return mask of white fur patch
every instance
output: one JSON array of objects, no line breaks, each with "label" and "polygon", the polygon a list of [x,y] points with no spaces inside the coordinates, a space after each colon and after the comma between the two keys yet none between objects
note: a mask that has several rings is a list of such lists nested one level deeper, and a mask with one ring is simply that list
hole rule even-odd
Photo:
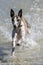
[{"label": "white fur patch", "polygon": [[15,33],[15,35],[13,39],[13,47],[15,47],[17,39],[17,33]]},{"label": "white fur patch", "polygon": [[25,26],[23,22],[24,21],[21,21],[21,26],[22,24],[21,30],[22,34],[22,38],[24,41],[26,32],[25,30]]},{"label": "white fur patch", "polygon": [[16,25],[17,28],[18,25],[17,18],[15,16],[14,20],[14,22],[15,20],[14,25]]}]

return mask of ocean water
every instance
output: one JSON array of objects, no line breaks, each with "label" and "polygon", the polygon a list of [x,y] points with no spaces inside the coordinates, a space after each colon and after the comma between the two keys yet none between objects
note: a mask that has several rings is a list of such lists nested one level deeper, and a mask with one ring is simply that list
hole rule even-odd
[{"label": "ocean water", "polygon": [[[43,0],[39,1],[40,0],[0,0],[0,65],[2,64],[3,65],[43,65]],[[12,32],[12,25],[10,15],[10,10],[11,8],[15,11],[16,15],[21,8],[23,9],[23,15],[31,26],[31,34],[27,34],[26,38],[22,46],[18,47],[16,45],[15,53],[15,57],[11,57],[11,51],[12,47],[11,44],[12,46],[11,40],[12,42],[12,34],[11,36]],[[36,9],[38,10],[35,10]]]}]

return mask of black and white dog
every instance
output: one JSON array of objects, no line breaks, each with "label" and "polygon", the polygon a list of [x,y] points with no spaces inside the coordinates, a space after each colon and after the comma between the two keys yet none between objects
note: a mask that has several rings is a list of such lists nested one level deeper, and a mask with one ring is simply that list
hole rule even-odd
[{"label": "black and white dog", "polygon": [[22,9],[19,10],[18,15],[15,15],[15,13],[12,8],[10,11],[10,14],[13,26],[12,37],[12,54],[14,57],[14,52],[16,44],[17,45],[21,45],[22,41],[24,41],[26,33],[29,32],[30,33],[29,31],[30,27],[31,29],[30,24],[28,24],[28,23],[24,17],[23,17],[22,13]]}]

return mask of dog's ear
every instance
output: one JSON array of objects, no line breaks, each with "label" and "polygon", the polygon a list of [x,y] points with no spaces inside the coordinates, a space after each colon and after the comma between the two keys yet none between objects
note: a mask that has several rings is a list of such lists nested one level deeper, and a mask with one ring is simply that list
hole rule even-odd
[{"label": "dog's ear", "polygon": [[22,17],[22,9],[20,9],[18,13],[18,16],[21,17]]},{"label": "dog's ear", "polygon": [[12,18],[15,14],[12,8],[10,11],[10,15]]}]

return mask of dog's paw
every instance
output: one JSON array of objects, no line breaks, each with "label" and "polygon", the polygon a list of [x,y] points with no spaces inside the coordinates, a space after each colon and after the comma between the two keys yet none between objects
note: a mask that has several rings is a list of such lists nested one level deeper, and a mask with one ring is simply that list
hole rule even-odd
[{"label": "dog's paw", "polygon": [[20,44],[15,44],[18,46],[20,46]]}]

